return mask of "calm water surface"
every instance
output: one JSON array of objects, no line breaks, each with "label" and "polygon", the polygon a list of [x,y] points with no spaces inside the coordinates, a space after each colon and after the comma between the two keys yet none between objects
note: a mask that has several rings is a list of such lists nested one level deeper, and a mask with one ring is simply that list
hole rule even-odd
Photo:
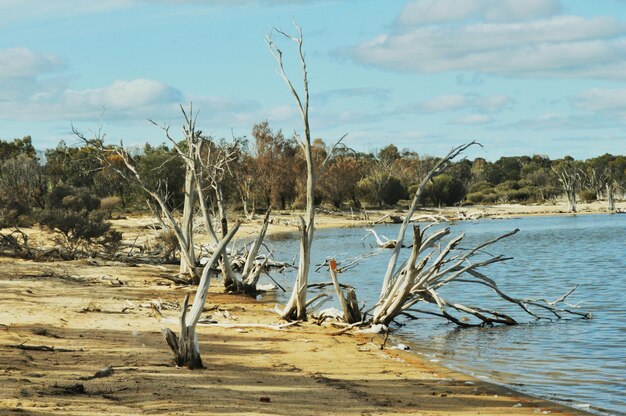
[{"label": "calm water surface", "polygon": [[[593,314],[593,320],[570,319],[557,321],[535,321],[476,285],[456,284],[441,291],[445,298],[477,305],[497,307],[530,324],[511,327],[460,329],[437,318],[426,316],[403,327],[399,333],[415,344],[417,352],[432,360],[483,379],[512,387],[517,390],[601,414],[626,415],[626,215],[581,215],[558,217],[542,217],[457,223],[450,225],[453,237],[461,232],[467,234],[461,247],[469,247],[516,228],[522,230],[517,234],[487,249],[492,255],[505,254],[515,258],[507,263],[493,265],[483,270],[508,293],[514,296],[555,299],[577,283],[581,285],[568,300]],[[317,264],[330,255],[339,259],[372,252],[379,253],[361,261],[358,267],[340,275],[340,281],[356,286],[359,299],[373,305],[377,297],[391,251],[374,248],[371,236],[363,240],[366,233],[362,228],[318,230],[313,247],[313,259]],[[297,253],[297,246],[291,238],[272,241],[276,257],[283,260],[292,259]],[[377,227],[378,233],[395,239],[399,225]],[[311,281],[330,281],[326,272],[312,273]],[[286,274],[277,278],[285,287],[291,283],[294,274]]]}]

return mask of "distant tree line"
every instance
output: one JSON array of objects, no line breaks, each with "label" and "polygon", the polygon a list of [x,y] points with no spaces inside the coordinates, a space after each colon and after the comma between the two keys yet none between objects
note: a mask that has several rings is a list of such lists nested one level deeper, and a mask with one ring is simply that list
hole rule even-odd
[{"label": "distant tree line", "polygon": [[[73,147],[61,142],[56,148],[45,150],[45,160],[39,160],[30,136],[10,141],[0,140],[0,226],[8,227],[50,221],[50,210],[74,211],[72,222],[77,222],[77,217],[99,217],[116,209],[144,209],[148,197],[143,190],[121,179],[115,168],[124,169],[122,162],[113,156],[103,162],[95,148],[88,146]],[[446,173],[433,178],[420,202],[425,206],[438,207],[458,205],[509,203],[546,203],[565,196],[574,212],[576,201],[606,200],[609,208],[613,209],[615,199],[623,196],[626,185],[626,156],[605,154],[588,160],[575,160],[570,157],[554,160],[542,155],[502,157],[493,162],[480,158],[455,162]],[[362,153],[341,145],[333,152],[323,140],[317,138],[312,145],[314,162],[320,166],[316,189],[316,204],[329,210],[391,207],[411,198],[418,183],[439,159],[388,145],[376,152]],[[229,141],[211,139],[211,148],[227,148],[235,155],[223,177],[222,188],[231,208],[237,208],[249,216],[270,206],[280,209],[303,209],[306,179],[304,158],[295,138],[274,129],[265,121],[253,126],[251,139],[242,138]],[[184,198],[185,164],[170,145],[146,146],[132,158],[138,171],[152,187],[166,193],[168,203],[173,209],[181,208]],[[65,231],[65,238],[72,239],[72,231]],[[50,227],[58,229],[60,225],[50,223]],[[109,230],[99,230],[100,236]],[[88,237],[91,230],[83,230]]]}]

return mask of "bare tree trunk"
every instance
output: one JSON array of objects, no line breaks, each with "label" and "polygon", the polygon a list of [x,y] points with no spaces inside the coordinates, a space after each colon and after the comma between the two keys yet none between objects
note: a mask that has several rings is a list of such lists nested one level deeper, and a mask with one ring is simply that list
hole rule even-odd
[{"label": "bare tree trunk", "polygon": [[[465,236],[462,234],[454,238],[441,250],[432,250],[424,256],[419,256],[437,241],[449,233],[449,229],[439,230],[428,235],[415,226],[413,248],[411,256],[394,276],[391,287],[385,298],[381,299],[373,314],[372,324],[388,325],[401,315],[414,319],[413,313],[422,313],[442,317],[462,327],[481,326],[498,324],[509,325],[519,324],[511,316],[495,310],[448,301],[438,293],[438,289],[452,282],[462,282],[466,284],[476,284],[490,288],[502,299],[517,305],[525,312],[537,319],[542,319],[540,315],[532,311],[529,307],[536,307],[549,312],[558,319],[565,313],[591,319],[591,314],[572,310],[577,306],[567,305],[564,309],[557,305],[562,302],[574,291],[575,287],[559,298],[553,301],[543,299],[519,299],[508,295],[499,289],[495,281],[478,271],[482,267],[511,259],[501,255],[481,260],[472,258],[477,254],[483,255],[486,248],[502,239],[513,235],[520,230],[517,229],[481,244],[469,250],[465,249],[460,252],[454,252]],[[433,304],[437,306],[440,312],[419,309],[415,306],[420,302]],[[459,318],[448,310],[453,310],[474,317],[474,323],[466,316]]]},{"label": "bare tree trunk", "polygon": [[300,216],[301,226],[300,251],[299,263],[297,275],[292,292],[289,300],[281,314],[282,318],[289,321],[300,320],[306,320],[306,308],[307,304],[306,300],[308,281],[308,276],[310,265],[310,251],[307,227],[304,219]]},{"label": "bare tree trunk", "polygon": [[330,259],[330,273],[332,282],[342,309],[344,321],[349,324],[360,322],[362,319],[361,312],[358,306],[358,301],[354,289],[350,288],[347,290],[347,294],[345,297],[337,278],[337,265],[335,259]]},{"label": "bare tree trunk", "polygon": [[606,190],[608,205],[608,209],[611,213],[615,211],[615,188],[611,182],[607,182],[606,185]]},{"label": "bare tree trunk", "polygon": [[279,66],[279,73],[289,88],[300,112],[304,130],[304,137],[299,141],[305,157],[307,168],[306,201],[306,218],[301,218],[301,238],[299,264],[298,272],[291,297],[281,315],[285,320],[306,320],[306,296],[311,257],[311,248],[313,241],[315,225],[314,195],[315,189],[315,174],[311,146],[311,137],[309,121],[309,92],[308,75],[303,46],[302,29],[296,24],[298,36],[293,37],[278,29],[273,30],[297,44],[303,80],[303,99],[298,93],[286,73],[283,65],[282,52],[273,41],[270,34],[266,37],[266,41]]},{"label": "bare tree trunk", "polygon": [[219,243],[215,251],[209,260],[205,265],[203,271],[196,293],[192,309],[187,316],[187,309],[189,298],[189,294],[186,295],[183,305],[180,321],[180,335],[177,336],[171,329],[167,328],[162,329],[166,341],[174,353],[176,364],[181,367],[186,366],[190,369],[204,368],[201,358],[196,331],[196,326],[199,320],[205,304],[210,284],[210,273],[211,269],[239,228],[238,223]]},{"label": "bare tree trunk", "polygon": [[[224,286],[227,291],[234,292],[241,292],[243,289],[243,284],[236,276],[233,270],[228,253],[224,250],[221,255],[220,266],[224,282]],[[228,222],[222,189],[220,184],[214,184],[214,188],[216,196],[216,201],[218,209],[218,215],[220,219],[221,229],[222,236],[226,236],[228,232]]]},{"label": "bare tree trunk", "polygon": [[576,189],[575,185],[573,186],[572,186],[571,190],[566,193],[567,194],[568,202],[568,207],[570,212],[575,213],[577,212],[577,200]]},{"label": "bare tree trunk", "polygon": [[474,141],[467,144],[460,146],[454,148],[430,170],[419,185],[408,212],[400,228],[394,249],[389,261],[379,298],[379,304],[388,297],[391,289],[399,255],[403,244],[407,228],[416,210],[420,199],[425,187],[433,177],[445,171],[451,160],[455,158],[470,146],[478,144]]},{"label": "bare tree trunk", "polygon": [[268,209],[264,218],[263,224],[259,233],[259,235],[252,245],[245,262],[242,272],[242,279],[244,286],[244,291],[247,293],[256,293],[256,285],[260,276],[261,271],[262,271],[270,257],[266,257],[265,261],[260,264],[256,263],[256,259],[259,251],[263,243],[269,224],[271,209]]},{"label": "bare tree trunk", "polygon": [[582,177],[582,172],[580,168],[574,164],[575,162],[568,160],[563,160],[552,166],[552,170],[555,172],[564,192],[565,192],[568,202],[568,210],[574,214],[576,211],[576,195],[578,187]]},{"label": "bare tree trunk", "polygon": [[[168,206],[166,202],[166,197],[150,187],[143,179],[139,173],[127,151],[121,146],[116,146],[104,147],[101,138],[97,136],[95,139],[91,140],[86,138],[84,134],[72,127],[72,132],[81,140],[85,143],[93,146],[98,150],[100,159],[127,181],[137,184],[142,189],[157,203],[176,237],[179,244],[181,255],[181,263],[184,263],[186,272],[195,282],[198,278],[195,268],[196,262],[194,257],[190,255],[189,243],[181,226],[176,220],[172,211]],[[119,156],[124,164],[125,170],[111,163],[107,155],[112,153]],[[170,140],[168,128],[164,128]],[[158,217],[159,222],[163,220]]]},{"label": "bare tree trunk", "polygon": [[[183,212],[181,223],[181,227],[183,238],[187,244],[186,250],[187,250],[189,258],[195,259],[193,236],[193,219],[195,200],[195,176],[192,166],[186,165],[185,183],[184,190],[185,194]],[[180,270],[180,274],[185,274],[189,273],[189,266],[181,254]],[[193,148],[190,146],[189,152],[192,156]]]}]

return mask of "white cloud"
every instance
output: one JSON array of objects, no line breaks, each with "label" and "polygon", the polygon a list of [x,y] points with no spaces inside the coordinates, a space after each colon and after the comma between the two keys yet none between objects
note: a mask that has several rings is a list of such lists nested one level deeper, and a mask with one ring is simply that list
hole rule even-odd
[{"label": "white cloud", "polygon": [[156,80],[146,79],[117,80],[106,86],[79,90],[70,88],[67,76],[63,72],[67,65],[57,55],[38,53],[25,48],[0,49],[0,120],[30,120],[34,121],[55,120],[67,121],[74,120],[97,120],[103,115],[109,121],[124,120],[169,119],[179,115],[178,105],[193,102],[196,107],[205,111],[209,118],[231,124],[236,123],[238,118],[257,114],[260,106],[251,100],[240,100],[226,97],[198,96],[188,96],[174,87]]},{"label": "white cloud", "polygon": [[482,125],[487,124],[492,122],[492,118],[488,116],[481,114],[472,114],[467,116],[461,117],[453,121],[454,124],[467,125]]},{"label": "white cloud", "polygon": [[390,96],[390,90],[388,89],[376,87],[363,87],[361,88],[345,88],[329,90],[318,94],[314,94],[313,101],[317,102],[326,103],[336,99],[346,99],[351,100],[357,98],[366,98],[381,102],[389,100]]},{"label": "white cloud", "polygon": [[626,111],[626,88],[618,89],[606,89],[594,88],[581,93],[574,99],[574,106],[579,109],[583,110],[600,112],[601,111],[607,111],[611,112],[616,111]]},{"label": "white cloud", "polygon": [[480,17],[488,21],[506,21],[550,16],[560,11],[560,2],[556,0],[526,0],[522,1],[516,0],[419,0],[407,4],[397,18],[397,23],[404,26],[428,23],[448,22]]},{"label": "white cloud", "polygon": [[470,94],[462,95],[456,93],[451,95],[441,95],[417,104],[409,105],[399,109],[399,112],[416,113],[432,113],[462,110],[468,110],[477,111],[483,113],[493,113],[509,109],[513,105],[514,101],[511,97],[504,95],[483,96]]},{"label": "white cloud", "polygon": [[484,112],[492,113],[501,111],[505,109],[510,109],[515,101],[511,97],[504,95],[494,95],[492,96],[482,97],[478,97],[474,99],[473,104],[474,107]]},{"label": "white cloud", "polygon": [[220,6],[239,6],[259,4],[266,5],[306,4],[314,0],[157,0],[103,0],[99,1],[71,0],[54,0],[50,1],[32,0],[0,0],[0,26],[3,26],[33,21],[51,21],[57,19],[63,19],[122,10],[142,5],[152,6],[156,3],[167,5],[193,5]]},{"label": "white cloud", "polygon": [[460,95],[442,95],[422,103],[418,108],[422,112],[430,113],[437,112],[447,111],[459,109],[467,106],[468,100],[466,96]]},{"label": "white cloud", "polygon": [[534,117],[526,118],[515,122],[494,126],[494,129],[513,130],[533,130],[537,131],[550,130],[569,130],[573,131],[586,130],[619,129],[623,129],[626,119],[621,119],[619,115],[615,117],[600,117],[595,114],[576,113],[572,114],[548,113],[544,113]]},{"label": "white cloud", "polygon": [[37,53],[26,48],[12,48],[0,50],[0,82],[12,79],[23,78],[34,78],[46,73],[57,71],[64,69],[65,65],[60,57],[52,54],[45,54]]},{"label": "white cloud", "polygon": [[34,21],[49,21],[58,18],[66,18],[98,13],[124,8],[134,3],[132,0],[114,0],[100,1],[66,0],[44,1],[36,0],[0,0],[0,9],[2,12],[0,15],[0,26],[21,22]]},{"label": "white cloud", "polygon": [[85,107],[88,108],[107,108],[113,110],[131,110],[135,108],[149,105],[169,103],[179,103],[184,100],[182,93],[174,88],[157,81],[145,79],[137,79],[128,81],[124,80],[115,81],[109,86],[103,88],[82,90],[80,91],[68,90],[63,95],[63,101],[68,107],[75,108]]},{"label": "white cloud", "polygon": [[477,72],[519,77],[581,77],[626,79],[626,28],[626,24],[611,17],[583,17],[559,15],[551,18],[520,22],[493,23],[489,22],[467,22],[455,25],[430,25],[383,34],[348,51],[349,55],[359,63],[400,71],[429,73],[452,71]]}]

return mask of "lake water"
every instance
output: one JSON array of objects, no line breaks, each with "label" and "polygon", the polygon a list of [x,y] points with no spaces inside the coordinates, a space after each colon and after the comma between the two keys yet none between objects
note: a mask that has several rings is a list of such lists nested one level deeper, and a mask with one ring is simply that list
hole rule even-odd
[{"label": "lake water", "polygon": [[[577,283],[581,285],[567,301],[580,304],[580,309],[594,314],[592,321],[573,318],[556,321],[537,321],[475,285],[454,284],[440,292],[448,299],[483,306],[489,305],[510,313],[528,324],[506,327],[459,329],[439,318],[425,316],[409,323],[397,332],[415,345],[416,352],[433,361],[489,381],[509,386],[520,391],[600,414],[613,415],[626,415],[626,215],[580,215],[576,216],[539,217],[444,224],[436,227],[450,226],[453,236],[464,232],[466,236],[461,246],[467,248],[519,227],[519,233],[488,248],[489,254],[504,254],[515,258],[507,262],[489,266],[482,271],[496,280],[504,291],[514,296],[555,299]],[[313,261],[320,264],[329,255],[341,259],[367,253],[379,253],[361,261],[357,267],[339,275],[340,282],[356,286],[358,298],[373,306],[378,295],[391,250],[382,250],[375,247],[371,236],[363,241],[366,231],[359,227],[317,231],[313,247]],[[292,237],[271,240],[277,259],[290,260],[297,254],[298,247]],[[377,226],[377,232],[392,239],[397,236],[399,225]],[[312,272],[310,282],[329,282],[328,271]],[[293,278],[293,272],[274,277],[289,290]]]}]

